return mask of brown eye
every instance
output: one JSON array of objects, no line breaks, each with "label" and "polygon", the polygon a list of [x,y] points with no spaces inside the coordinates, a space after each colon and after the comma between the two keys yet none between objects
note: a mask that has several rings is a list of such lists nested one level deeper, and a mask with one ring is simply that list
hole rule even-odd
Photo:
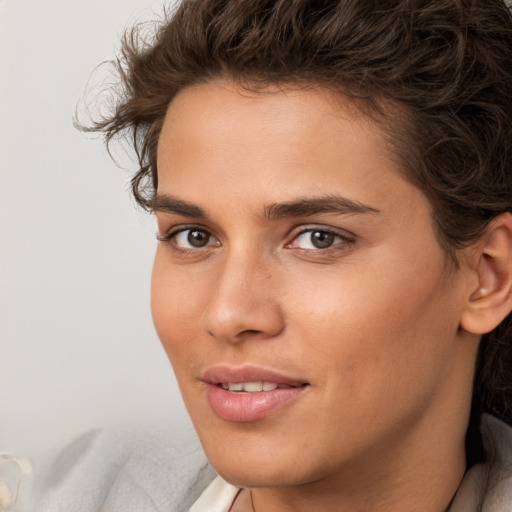
[{"label": "brown eye", "polygon": [[333,247],[346,248],[353,244],[353,240],[342,234],[328,229],[313,229],[306,229],[301,232],[293,239],[291,243],[287,244],[287,248],[296,249],[300,249],[312,251],[316,251],[329,249]]},{"label": "brown eye", "polygon": [[198,230],[188,230],[187,240],[190,245],[194,247],[203,247],[207,245],[210,237],[210,235],[204,231]]},{"label": "brown eye", "polygon": [[183,249],[199,249],[217,243],[208,231],[202,229],[192,228],[184,229],[176,233],[172,237],[176,246]]},{"label": "brown eye", "polygon": [[334,234],[324,231],[312,231],[310,234],[311,243],[315,248],[322,249],[332,246],[336,238]]}]

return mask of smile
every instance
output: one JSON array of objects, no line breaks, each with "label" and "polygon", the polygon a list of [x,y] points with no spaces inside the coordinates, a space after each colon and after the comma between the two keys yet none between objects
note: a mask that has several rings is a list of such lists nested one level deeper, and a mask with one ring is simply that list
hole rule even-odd
[{"label": "smile", "polygon": [[281,384],[270,382],[259,381],[257,382],[226,383],[217,384],[223,389],[233,392],[244,392],[248,393],[265,392],[272,391],[276,389],[288,389],[298,387],[300,387],[300,385]]},{"label": "smile", "polygon": [[206,398],[213,412],[220,418],[227,421],[244,423],[263,420],[268,417],[281,414],[304,396],[311,386],[305,379],[285,375],[266,368],[247,366],[235,368],[227,366],[217,366],[209,369],[201,376],[205,386]]}]

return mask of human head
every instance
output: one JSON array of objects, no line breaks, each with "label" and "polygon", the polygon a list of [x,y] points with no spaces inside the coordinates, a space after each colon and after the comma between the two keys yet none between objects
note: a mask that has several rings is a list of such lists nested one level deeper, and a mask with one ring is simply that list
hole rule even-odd
[{"label": "human head", "polygon": [[[353,99],[365,113],[387,128],[388,140],[407,178],[424,193],[431,203],[437,235],[450,263],[456,266],[458,251],[479,239],[490,220],[512,209],[512,18],[503,0],[411,0],[372,2],[341,0],[329,2],[199,0],[182,2],[158,30],[151,43],[144,42],[136,29],[126,37],[118,65],[125,88],[112,116],[98,122],[95,129],[104,131],[107,141],[123,131],[132,135],[141,167],[132,180],[134,197],[144,208],[151,210],[153,193],[158,183],[156,157],[159,135],[168,106],[178,92],[191,85],[226,76],[255,92],[275,83],[294,87],[323,86]],[[481,407],[512,423],[512,320],[510,314],[495,330],[483,336],[475,386],[475,411]]]}]

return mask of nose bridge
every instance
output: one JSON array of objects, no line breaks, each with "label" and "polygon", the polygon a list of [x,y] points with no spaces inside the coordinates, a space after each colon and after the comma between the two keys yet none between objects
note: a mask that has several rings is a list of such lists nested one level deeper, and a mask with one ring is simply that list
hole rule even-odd
[{"label": "nose bridge", "polygon": [[278,334],[282,329],[282,315],[276,300],[275,285],[270,262],[260,252],[248,251],[244,246],[230,251],[224,258],[215,288],[206,307],[204,320],[206,331],[216,339],[232,342],[240,341],[248,336],[272,337]]}]

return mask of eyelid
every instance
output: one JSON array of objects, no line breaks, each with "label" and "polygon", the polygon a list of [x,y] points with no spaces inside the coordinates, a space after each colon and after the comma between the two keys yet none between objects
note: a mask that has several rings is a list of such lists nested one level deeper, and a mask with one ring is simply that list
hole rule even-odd
[{"label": "eyelid", "polygon": [[156,233],[157,240],[162,241],[166,241],[172,238],[177,234],[184,231],[189,230],[194,230],[194,229],[207,232],[207,233],[211,234],[211,230],[204,226],[197,224],[180,224],[178,225],[174,225],[168,228],[162,230],[163,232],[162,234],[160,230]]},{"label": "eyelid", "polygon": [[218,243],[215,244],[209,243],[203,247],[189,248],[181,247],[176,244],[173,244],[173,248],[178,251],[197,251],[203,249],[209,248],[213,245],[220,245],[220,243],[211,230],[203,226],[195,224],[190,225],[185,225],[173,226],[163,234],[159,232],[156,233],[156,237],[159,242],[167,243],[171,243],[179,234],[188,231],[195,231],[193,230],[201,231],[206,233],[213,239]]},{"label": "eyelid", "polygon": [[[339,249],[338,246],[347,244],[352,245],[354,244],[356,237],[354,234],[334,227],[322,225],[313,225],[309,226],[302,226],[297,232],[293,234],[291,240],[285,244],[285,248],[301,250],[309,252],[326,252],[326,251]],[[335,236],[341,239],[342,241],[334,244],[326,248],[320,248],[308,249],[292,246],[293,242],[303,235],[315,232],[324,232]]]}]

